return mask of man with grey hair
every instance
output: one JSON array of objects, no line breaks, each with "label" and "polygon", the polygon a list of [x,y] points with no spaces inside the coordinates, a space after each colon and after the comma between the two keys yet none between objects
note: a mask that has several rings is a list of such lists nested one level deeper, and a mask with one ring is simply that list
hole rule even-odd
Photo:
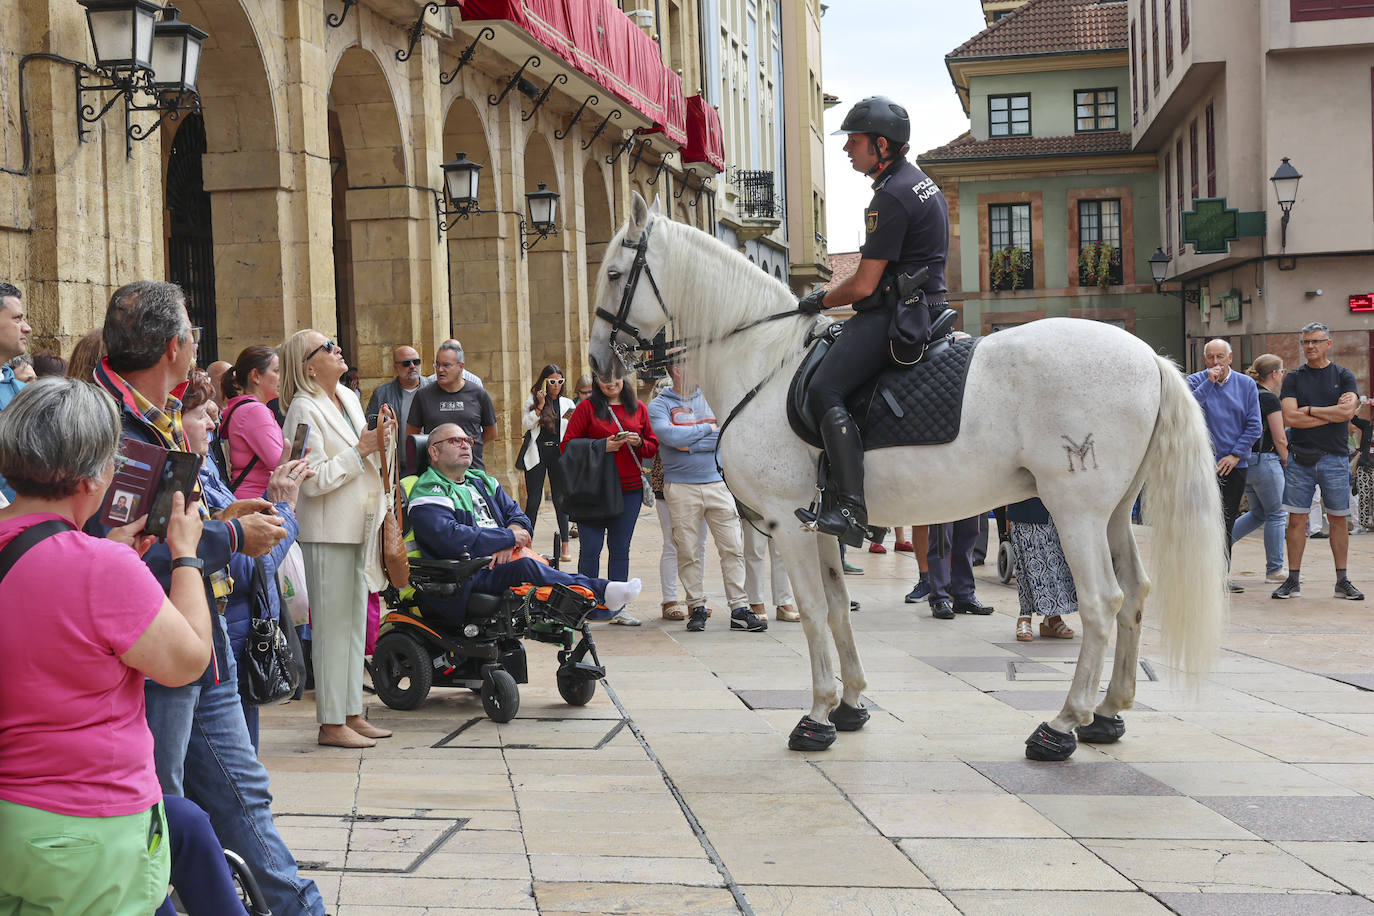
[{"label": "man with grey hair", "polygon": [[[197,556],[172,556],[166,543],[157,543],[142,557],[166,591],[174,568],[189,565],[201,568],[209,606],[215,607],[212,662],[200,679],[181,688],[168,688],[150,681],[145,686],[147,720],[154,739],[155,766],[164,794],[192,796],[206,811],[221,842],[244,857],[263,890],[272,913],[321,915],[326,910],[315,882],[299,875],[293,858],[272,819],[268,776],[252,746],[238,695],[236,669],[223,612],[233,585],[226,568],[234,551],[254,558],[265,554],[287,534],[267,499],[236,501],[209,519],[207,510]],[[107,355],[95,369],[94,379],[121,407],[122,438],[139,440],[171,450],[187,451],[180,418],[181,402],[170,393],[187,378],[194,361],[199,330],[190,325],[183,291],[173,283],[140,280],[117,289],[109,302],[102,332]],[[91,534],[104,533],[94,521],[86,526]]]},{"label": "man with grey hair", "polygon": [[[22,301],[22,294],[18,288],[8,282],[0,282],[0,410],[7,406],[24,386],[24,382],[16,378],[14,371],[8,364],[10,360],[26,352],[28,335],[33,331],[25,319]],[[15,495],[12,489],[5,483],[4,478],[0,476],[0,496],[11,502]]]},{"label": "man with grey hair", "polygon": [[[1214,451],[1215,468],[1221,492],[1228,558],[1229,562],[1232,541],[1231,534],[1245,488],[1250,454],[1262,432],[1257,385],[1247,374],[1232,372],[1233,351],[1228,341],[1219,338],[1207,342],[1203,350],[1206,369],[1188,376],[1189,386],[1202,408]],[[1227,581],[1231,592],[1242,592],[1244,588],[1233,581]]]},{"label": "man with grey hair", "polygon": [[1284,423],[1289,429],[1289,460],[1285,469],[1283,508],[1289,513],[1286,534],[1286,546],[1289,559],[1289,577],[1271,594],[1276,600],[1300,596],[1300,569],[1306,541],[1306,529],[1314,492],[1320,487],[1323,506],[1330,523],[1330,543],[1336,574],[1334,597],[1361,601],[1365,597],[1348,579],[1346,566],[1349,536],[1346,519],[1350,511],[1351,473],[1348,446],[1349,424],[1360,406],[1354,373],[1329,360],[1332,343],[1330,328],[1318,321],[1304,326],[1299,335],[1305,363],[1284,377],[1280,394]]},{"label": "man with grey hair", "polygon": [[455,341],[446,341],[438,347],[435,360],[436,380],[434,384],[422,387],[415,396],[406,420],[408,434],[428,433],[443,423],[454,423],[461,427],[474,442],[472,467],[485,470],[482,455],[483,444],[496,438],[496,417],[493,402],[485,389],[469,382],[464,376],[465,354]]}]

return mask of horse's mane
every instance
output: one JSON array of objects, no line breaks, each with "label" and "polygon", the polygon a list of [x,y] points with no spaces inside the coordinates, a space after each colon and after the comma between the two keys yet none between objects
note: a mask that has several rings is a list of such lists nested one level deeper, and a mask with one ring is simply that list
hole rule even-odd
[{"label": "horse's mane", "polygon": [[661,290],[675,319],[671,333],[705,344],[690,357],[701,378],[712,378],[717,369],[735,363],[746,351],[750,362],[771,370],[790,354],[801,352],[802,341],[798,329],[803,317],[766,323],[734,337],[727,337],[729,332],[755,319],[794,309],[797,301],[788,287],[756,266],[737,250],[695,227],[656,217],[652,231],[664,234],[665,280],[672,278],[672,289]]}]

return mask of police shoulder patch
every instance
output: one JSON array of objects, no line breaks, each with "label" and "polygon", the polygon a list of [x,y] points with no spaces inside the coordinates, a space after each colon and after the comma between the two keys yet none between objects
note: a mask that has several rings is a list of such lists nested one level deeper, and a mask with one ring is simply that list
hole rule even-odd
[{"label": "police shoulder patch", "polygon": [[868,210],[865,215],[866,233],[871,234],[877,227],[879,214],[877,210]]}]

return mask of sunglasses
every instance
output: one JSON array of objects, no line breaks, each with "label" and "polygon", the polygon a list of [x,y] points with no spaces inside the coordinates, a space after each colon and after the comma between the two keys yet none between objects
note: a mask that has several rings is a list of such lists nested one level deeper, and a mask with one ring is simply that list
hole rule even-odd
[{"label": "sunglasses", "polygon": [[331,340],[326,339],[323,343],[311,351],[303,360],[303,362],[308,362],[321,351],[332,353],[338,351],[338,345]]},{"label": "sunglasses", "polygon": [[416,359],[399,360],[395,361],[395,366],[408,367],[419,367],[422,363],[421,359],[416,358]]}]

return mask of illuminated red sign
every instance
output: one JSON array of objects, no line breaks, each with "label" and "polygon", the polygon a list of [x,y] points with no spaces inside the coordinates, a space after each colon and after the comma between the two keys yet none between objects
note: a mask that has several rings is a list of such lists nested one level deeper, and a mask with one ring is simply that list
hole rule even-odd
[{"label": "illuminated red sign", "polygon": [[1352,294],[1349,298],[1349,310],[1352,312],[1374,312],[1374,294],[1370,293],[1364,294]]}]

